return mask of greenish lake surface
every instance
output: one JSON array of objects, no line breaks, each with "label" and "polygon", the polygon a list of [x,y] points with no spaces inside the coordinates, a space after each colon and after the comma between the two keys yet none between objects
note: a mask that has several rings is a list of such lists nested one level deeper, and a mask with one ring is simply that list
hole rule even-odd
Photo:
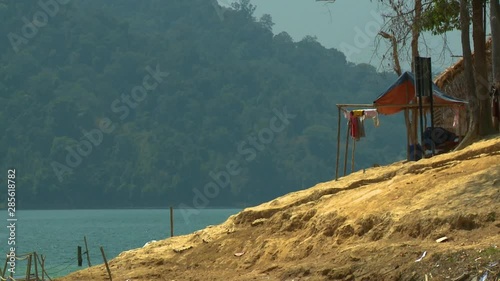
[{"label": "greenish lake surface", "polygon": [[[103,245],[108,261],[124,251],[141,247],[149,241],[165,239],[170,236],[170,214],[168,209],[130,209],[128,210],[20,210],[16,211],[15,234],[16,255],[21,258],[25,253],[36,252],[45,256],[45,267],[50,277],[59,277],[86,267],[87,263],[85,254],[83,257],[83,267],[77,267],[77,246],[81,246],[85,253],[84,236],[87,236],[91,265],[102,264],[103,260],[99,248]],[[190,233],[208,226],[222,223],[231,215],[238,213],[242,209],[206,209],[190,210],[174,209],[174,235],[181,235]],[[11,246],[8,245],[9,237],[11,233],[8,227],[11,222],[7,221],[7,210],[1,210],[4,226],[0,228],[0,239],[3,253],[7,254]],[[16,276],[23,276],[26,271],[27,260],[16,262]],[[2,271],[5,262],[3,258],[0,263]]]}]

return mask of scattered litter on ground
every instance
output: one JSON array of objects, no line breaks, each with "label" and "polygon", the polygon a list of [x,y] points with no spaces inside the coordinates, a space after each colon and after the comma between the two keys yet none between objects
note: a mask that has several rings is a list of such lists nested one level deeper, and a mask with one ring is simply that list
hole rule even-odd
[{"label": "scattered litter on ground", "polygon": [[424,251],[421,257],[414,262],[419,262],[426,256],[427,252],[425,251]]},{"label": "scattered litter on ground", "polygon": [[486,281],[488,276],[488,271],[485,271],[483,275],[480,277],[479,281]]},{"label": "scattered litter on ground", "polygon": [[180,248],[174,249],[172,250],[177,253],[181,253],[185,251],[193,248],[193,246],[191,245],[189,246],[185,246]]},{"label": "scattered litter on ground", "polygon": [[256,226],[264,224],[265,221],[266,223],[267,219],[265,218],[261,218],[254,220],[251,224],[252,226]]},{"label": "scattered litter on ground", "polygon": [[[500,135],[494,139],[477,143],[463,150],[415,162],[400,162],[384,167],[366,170],[365,174],[357,173],[286,195],[258,206],[248,207],[221,224],[204,229],[201,233],[175,236],[146,247],[124,252],[111,261],[113,278],[122,281],[127,279],[152,281],[223,280],[240,281],[273,280],[413,280],[424,281],[426,273],[429,280],[478,281],[488,271],[487,281],[497,281],[500,272],[499,213],[500,208],[499,187],[495,182],[500,178]],[[97,265],[66,276],[56,281],[107,280],[104,265]],[[447,236],[447,242],[436,243],[436,239]],[[489,153],[480,158],[475,155]],[[462,273],[470,274],[466,279]]]},{"label": "scattered litter on ground", "polygon": [[457,277],[451,280],[454,281],[465,281],[469,280],[468,278],[470,277],[469,273],[466,272],[464,273],[458,277]]},{"label": "scattered litter on ground", "polygon": [[439,243],[443,242],[448,241],[448,237],[444,236],[445,237],[442,237],[436,240],[437,243]]},{"label": "scattered litter on ground", "polygon": [[490,268],[494,267],[500,263],[498,262],[492,262],[488,264],[488,268]]},{"label": "scattered litter on ground", "polygon": [[156,240],[152,240],[146,243],[145,244],[143,247],[145,247],[153,243],[158,242]]}]

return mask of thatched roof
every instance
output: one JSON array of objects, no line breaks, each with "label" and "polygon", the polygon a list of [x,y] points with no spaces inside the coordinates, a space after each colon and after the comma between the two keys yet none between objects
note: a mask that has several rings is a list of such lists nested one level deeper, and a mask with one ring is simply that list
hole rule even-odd
[{"label": "thatched roof", "polygon": [[[459,99],[468,100],[467,96],[464,75],[464,61],[463,58],[447,69],[436,78],[434,82],[440,89],[448,95]],[[465,134],[467,127],[467,121],[464,114],[461,117],[460,125],[457,129],[454,125],[454,111],[450,109],[440,108],[435,110],[436,125],[446,128],[451,131],[455,131],[456,130],[459,135]],[[489,81],[491,81],[491,69],[492,71],[491,51],[492,43],[490,38],[486,43],[487,68]]]},{"label": "thatched roof", "polygon": [[[450,67],[448,68],[435,79],[434,82],[438,87],[446,92],[445,88],[455,80],[460,73],[461,75],[464,69],[464,62],[463,58],[456,63]],[[491,38],[489,38],[486,43],[486,48],[487,58],[491,58],[491,51],[492,43]],[[488,64],[492,63],[489,59]],[[452,95],[454,94],[452,93],[446,93]],[[473,53],[473,57],[474,59],[474,55]]]}]

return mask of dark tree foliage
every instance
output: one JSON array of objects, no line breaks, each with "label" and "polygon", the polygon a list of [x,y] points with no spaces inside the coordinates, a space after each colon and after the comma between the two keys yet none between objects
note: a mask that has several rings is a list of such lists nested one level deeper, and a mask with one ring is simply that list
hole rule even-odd
[{"label": "dark tree foliage", "polygon": [[[369,103],[394,80],[393,75],[379,73],[371,66],[350,64],[338,50],[324,48],[312,36],[295,43],[287,33],[272,34],[272,18],[266,15],[258,20],[253,16],[255,7],[243,0],[232,8],[223,8],[223,18],[210,1],[202,0],[183,1],[137,0],[75,1],[53,7],[45,25],[41,17],[35,32],[24,26],[44,10],[36,1],[0,1],[1,66],[0,71],[0,154],[3,173],[10,167],[17,169],[17,199],[19,208],[62,208],[163,207],[179,204],[191,206],[198,193],[202,193],[207,202],[195,202],[200,206],[239,206],[258,203],[332,178],[334,174],[337,114],[335,104],[348,102]],[[384,118],[380,129],[367,128],[369,136],[358,145],[356,169],[391,162],[404,156],[403,124]],[[146,81],[157,86],[138,99],[131,99],[132,93],[137,92],[157,67],[168,74]],[[285,109],[294,116],[284,123],[278,117]],[[218,178],[220,187],[213,189],[214,178]],[[231,177],[224,183],[226,173]],[[5,203],[4,191],[0,198]]]}]

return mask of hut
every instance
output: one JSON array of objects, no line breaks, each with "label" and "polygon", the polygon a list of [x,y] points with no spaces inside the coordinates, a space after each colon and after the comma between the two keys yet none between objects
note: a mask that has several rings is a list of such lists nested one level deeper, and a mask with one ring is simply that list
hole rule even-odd
[{"label": "hut", "polygon": [[[437,86],[449,95],[464,100],[468,99],[467,98],[464,75],[464,60],[462,58],[435,78],[434,82]],[[452,117],[454,114],[450,108],[437,108],[435,112],[435,119],[436,125],[448,129],[452,129],[453,127]],[[487,68],[488,74],[486,79],[475,78],[480,83],[484,83],[488,85],[492,85],[492,62],[491,58],[492,54],[492,41],[490,37],[486,43]],[[461,134],[467,131],[468,125],[468,120],[467,116],[461,116],[459,132]],[[474,53],[472,57],[474,60]]]},{"label": "hut", "polygon": [[[420,103],[415,91],[415,76],[410,72],[405,72],[392,84],[382,93],[378,96],[372,104],[337,104],[338,112],[338,131],[336,169],[336,178],[338,180],[341,131],[341,117],[343,112],[345,117],[349,119],[346,136],[346,143],[344,161],[344,175],[346,174],[347,166],[347,157],[349,145],[349,136],[356,140],[358,135],[352,131],[357,130],[356,118],[365,118],[364,114],[370,112],[372,115],[374,110],[379,114],[386,115],[390,115],[404,112],[405,121],[407,130],[407,160],[417,160],[425,156],[425,147],[426,143],[419,143],[419,140],[424,140],[425,133],[419,137],[418,130],[419,122],[418,118],[419,114]],[[454,126],[457,127],[460,120],[464,118],[467,101],[448,95],[440,90],[436,84],[432,84],[433,102],[434,114],[438,108],[451,108],[455,114],[451,119]],[[424,98],[421,105],[424,113],[429,113],[431,106],[430,99]],[[427,131],[429,124],[427,119],[420,123],[421,129]],[[356,141],[354,141],[352,148],[351,168],[354,166],[354,157]],[[434,128],[438,128],[441,123],[437,123],[430,127],[430,134],[434,133]],[[459,140],[452,139],[453,143],[458,143]],[[448,141],[446,138],[442,139],[443,143]],[[450,132],[444,128],[441,128],[445,132]],[[454,136],[461,136],[460,134],[456,135],[452,134]]]}]

